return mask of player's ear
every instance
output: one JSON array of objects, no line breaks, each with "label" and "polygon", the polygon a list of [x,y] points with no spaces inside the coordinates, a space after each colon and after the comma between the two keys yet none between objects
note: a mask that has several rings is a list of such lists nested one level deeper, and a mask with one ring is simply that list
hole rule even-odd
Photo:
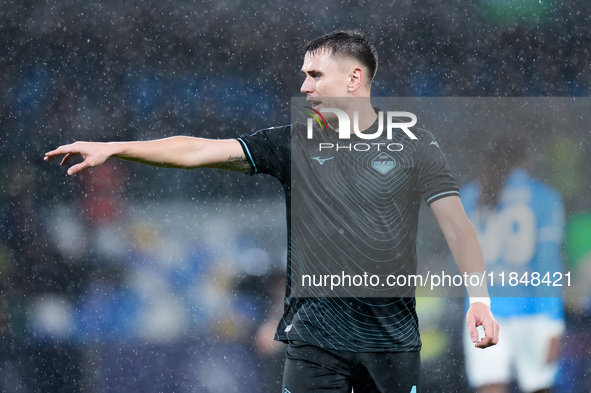
[{"label": "player's ear", "polygon": [[355,67],[351,69],[349,76],[348,88],[349,92],[353,92],[359,89],[362,85],[364,81],[364,77],[365,77],[363,70],[361,67]]}]

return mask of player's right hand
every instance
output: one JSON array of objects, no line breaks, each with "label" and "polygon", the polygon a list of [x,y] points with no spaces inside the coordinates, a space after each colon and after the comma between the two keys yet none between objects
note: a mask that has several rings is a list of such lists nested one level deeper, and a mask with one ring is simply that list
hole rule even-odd
[{"label": "player's right hand", "polygon": [[87,168],[102,165],[112,154],[108,143],[90,142],[76,142],[71,144],[61,146],[54,150],[45,153],[44,161],[50,161],[62,155],[64,155],[60,165],[65,165],[73,157],[77,155],[82,155],[83,161],[70,167],[67,171],[68,175],[73,175]]},{"label": "player's right hand", "polygon": [[[477,348],[486,348],[497,344],[499,339],[499,326],[493,316],[489,306],[481,302],[476,302],[471,304],[466,316],[466,321],[471,339]],[[484,330],[485,335],[480,341],[477,329],[478,326],[482,326]]]}]

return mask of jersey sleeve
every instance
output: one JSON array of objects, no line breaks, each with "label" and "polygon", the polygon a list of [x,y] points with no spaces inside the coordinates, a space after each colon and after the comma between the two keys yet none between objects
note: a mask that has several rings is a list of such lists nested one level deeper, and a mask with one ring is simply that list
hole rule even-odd
[{"label": "jersey sleeve", "polygon": [[245,155],[251,167],[250,175],[259,174],[269,174],[284,182],[290,166],[290,126],[285,126],[259,130],[249,135],[243,135],[237,139],[240,143],[243,149]]},{"label": "jersey sleeve", "polygon": [[428,205],[439,199],[449,196],[459,196],[459,189],[450,169],[445,157],[437,142],[431,133],[426,132],[419,143],[415,152],[415,159],[417,172],[417,187],[421,197],[425,200]]}]

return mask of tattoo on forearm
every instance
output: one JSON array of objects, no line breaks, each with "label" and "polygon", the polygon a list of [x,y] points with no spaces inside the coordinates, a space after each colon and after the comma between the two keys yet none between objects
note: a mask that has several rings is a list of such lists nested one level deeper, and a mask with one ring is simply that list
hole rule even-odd
[{"label": "tattoo on forearm", "polygon": [[229,156],[226,161],[215,166],[216,168],[247,173],[251,171],[250,165],[244,156]]}]

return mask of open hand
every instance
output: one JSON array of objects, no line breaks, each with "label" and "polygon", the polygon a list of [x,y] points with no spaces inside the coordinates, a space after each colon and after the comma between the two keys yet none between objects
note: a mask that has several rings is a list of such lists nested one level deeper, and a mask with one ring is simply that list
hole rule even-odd
[{"label": "open hand", "polygon": [[68,175],[73,175],[87,168],[102,165],[112,154],[111,150],[108,143],[90,142],[77,142],[70,144],[61,146],[54,150],[45,153],[44,161],[50,161],[62,155],[64,155],[60,165],[65,165],[73,157],[77,155],[82,155],[83,161],[70,167],[67,171]]}]

